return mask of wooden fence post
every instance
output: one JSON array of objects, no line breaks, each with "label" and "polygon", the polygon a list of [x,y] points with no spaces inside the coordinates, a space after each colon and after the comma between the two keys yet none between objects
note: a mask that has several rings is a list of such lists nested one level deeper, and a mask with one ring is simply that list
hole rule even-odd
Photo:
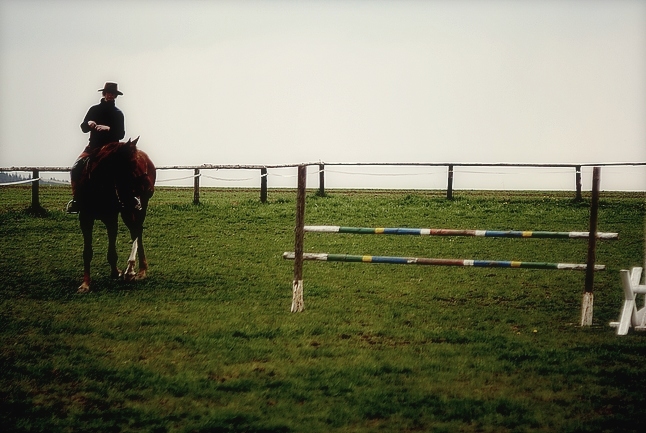
[{"label": "wooden fence post", "polygon": [[[31,183],[31,189],[32,197],[31,210],[40,210],[41,208],[39,200],[39,180],[33,180]],[[32,172],[32,179],[39,179],[39,170],[34,169]]]},{"label": "wooden fence post", "polygon": [[303,291],[303,255],[305,210],[306,188],[307,165],[298,165],[298,185],[296,205],[295,247],[293,290],[293,296],[291,312],[300,312],[304,310]]},{"label": "wooden fence post", "polygon": [[200,201],[200,190],[199,192],[200,184],[199,180],[200,176],[200,171],[197,167],[194,170],[194,193],[193,204],[195,205],[199,205]]},{"label": "wooden fence post", "polygon": [[581,201],[582,199],[582,195],[581,170],[581,166],[579,165],[577,166],[576,167],[576,201]]},{"label": "wooden fence post", "polygon": [[596,259],[596,246],[598,218],[599,195],[600,183],[600,167],[594,167],[593,172],[593,176],[592,195],[590,209],[590,221],[588,245],[585,285],[582,304],[582,309],[581,326],[591,326],[593,317],[593,295],[594,267]]},{"label": "wooden fence post", "polygon": [[318,194],[321,198],[325,196],[325,183],[324,164],[319,164],[319,189]]},{"label": "wooden fence post", "polygon": [[260,199],[261,203],[266,203],[267,201],[267,182],[268,172],[266,167],[263,167],[259,170],[261,170],[261,184]]},{"label": "wooden fence post", "polygon": [[453,172],[454,166],[450,164],[448,167],[448,173],[447,194],[447,199],[452,201],[453,197]]}]

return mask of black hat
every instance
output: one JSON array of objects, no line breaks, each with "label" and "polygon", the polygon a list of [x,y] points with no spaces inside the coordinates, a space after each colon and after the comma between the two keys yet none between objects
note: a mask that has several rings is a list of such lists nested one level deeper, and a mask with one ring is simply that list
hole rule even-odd
[{"label": "black hat", "polygon": [[106,82],[103,89],[99,89],[98,91],[101,92],[112,93],[118,95],[123,95],[123,93],[118,90],[118,86],[117,83],[110,82]]}]

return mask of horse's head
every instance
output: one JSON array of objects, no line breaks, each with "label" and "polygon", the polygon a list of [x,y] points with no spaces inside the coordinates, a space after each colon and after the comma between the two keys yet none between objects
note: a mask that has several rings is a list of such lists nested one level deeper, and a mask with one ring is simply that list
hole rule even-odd
[{"label": "horse's head", "polygon": [[120,168],[124,169],[128,172],[134,171],[136,163],[137,149],[136,145],[140,137],[133,140],[129,139],[126,143],[120,143],[116,151],[116,164],[120,165]]},{"label": "horse's head", "polygon": [[[139,137],[121,144],[116,153],[116,157],[117,165],[115,171],[115,184],[124,205],[127,209],[128,203],[133,204],[140,209],[142,202],[146,202],[152,196],[154,189],[155,168],[154,167],[146,154],[137,148],[137,144]],[[137,199],[134,201],[130,200],[133,197]]]}]

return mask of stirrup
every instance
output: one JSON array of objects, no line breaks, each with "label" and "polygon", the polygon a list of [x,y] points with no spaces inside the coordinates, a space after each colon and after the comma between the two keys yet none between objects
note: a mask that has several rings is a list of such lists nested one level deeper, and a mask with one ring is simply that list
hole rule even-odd
[{"label": "stirrup", "polygon": [[65,210],[67,214],[78,214],[79,212],[79,206],[77,201],[73,199],[67,203]]}]

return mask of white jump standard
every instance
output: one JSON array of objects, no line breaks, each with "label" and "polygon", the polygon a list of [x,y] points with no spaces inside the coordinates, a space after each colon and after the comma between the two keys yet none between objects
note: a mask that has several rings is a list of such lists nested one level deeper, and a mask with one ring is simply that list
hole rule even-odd
[{"label": "white jump standard", "polygon": [[637,303],[637,295],[646,295],[646,282],[644,284],[640,284],[643,268],[639,267],[635,267],[630,270],[620,270],[620,274],[625,298],[622,309],[619,322],[611,322],[609,326],[617,327],[617,335],[626,335],[631,326],[636,330],[642,331],[646,331],[646,296],[644,299],[644,306],[638,310]]}]

